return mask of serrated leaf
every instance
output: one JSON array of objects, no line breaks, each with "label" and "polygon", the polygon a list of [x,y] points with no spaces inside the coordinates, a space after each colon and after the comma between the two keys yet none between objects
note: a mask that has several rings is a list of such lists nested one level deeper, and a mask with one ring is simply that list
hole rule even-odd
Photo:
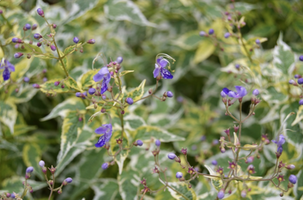
[{"label": "serrated leaf", "polygon": [[70,46],[66,48],[65,49],[63,53],[64,53],[64,56],[69,56],[67,55],[74,53],[72,52],[76,51],[76,50],[79,45],[80,47],[82,43],[80,41],[80,43],[73,45]]},{"label": "serrated leaf", "polygon": [[196,51],[194,58],[194,63],[196,64],[203,61],[209,57],[215,50],[216,49],[215,46],[212,41],[208,40],[204,40],[202,41],[201,41],[199,45],[197,50]]},{"label": "serrated leaf", "polygon": [[[168,190],[174,199],[181,200],[196,200],[197,197],[195,191],[194,192],[193,188],[189,188],[187,183],[182,182],[168,182],[167,184],[171,187],[167,187],[168,189]],[[165,183],[161,181],[164,185],[165,185]]]},{"label": "serrated leaf", "polygon": [[39,165],[39,161],[41,160],[42,154],[41,150],[39,146],[40,145],[38,145],[34,143],[30,143],[32,144],[28,144],[24,145],[22,153],[23,154],[23,158],[24,162],[27,166],[27,167],[32,166],[34,169],[35,174],[37,174],[41,180],[42,179],[44,178],[44,177],[42,173],[41,168]]},{"label": "serrated leaf", "polygon": [[95,194],[93,200],[97,200],[112,199],[116,199],[119,193],[118,190],[119,190],[119,186],[116,180],[114,179],[102,179],[90,187],[94,190]]},{"label": "serrated leaf", "polygon": [[77,110],[82,113],[85,113],[85,105],[84,105],[82,100],[81,99],[76,97],[72,97],[72,98],[67,99],[63,102],[59,104],[54,108],[53,109],[50,114],[49,114],[45,117],[41,119],[41,121],[45,121],[56,117],[58,116],[65,117],[70,110]]},{"label": "serrated leaf", "polygon": [[[40,90],[45,93],[49,94],[64,93],[71,92],[71,90],[65,83],[64,81],[64,83],[60,82],[62,80],[58,79],[55,79],[48,81],[41,85],[40,86]],[[56,82],[59,81],[60,83],[59,85],[55,86],[54,83]],[[63,89],[62,86],[62,85],[64,85]]]},{"label": "serrated leaf", "polygon": [[133,100],[135,102],[140,99],[141,99],[142,95],[143,97],[144,92],[144,88],[146,81],[146,79],[144,79],[140,84],[139,86],[127,93],[127,97],[131,97]]},{"label": "serrated leaf", "polygon": [[17,115],[17,111],[16,107],[14,103],[8,99],[6,102],[0,101],[0,121],[5,124],[9,128],[11,133],[13,134],[14,132],[14,126],[16,121]]},{"label": "serrated leaf", "polygon": [[77,90],[75,91],[80,91],[80,87],[79,89],[77,82],[71,77],[67,77],[69,78],[64,79],[64,83],[67,87]]},{"label": "serrated leaf", "polygon": [[60,151],[58,155],[57,161],[59,162],[64,158],[71,148],[72,147],[76,144],[76,142],[78,139],[80,134],[81,134],[85,121],[85,119],[79,120],[79,115],[77,111],[69,111],[64,119],[62,127],[61,140]]},{"label": "serrated leaf", "polygon": [[118,179],[119,189],[120,194],[123,200],[136,199],[137,199],[137,194],[140,188],[139,188],[141,179],[140,181],[139,171],[130,169],[131,170],[124,170],[122,174],[118,175]]},{"label": "serrated leaf", "polygon": [[171,133],[163,129],[153,126],[142,126],[140,127],[134,131],[133,130],[130,134],[134,141],[138,139],[139,139],[143,141],[148,141],[152,138],[155,138],[163,142],[180,141],[185,140],[184,138],[174,135]]},{"label": "serrated leaf", "polygon": [[149,22],[135,3],[131,1],[121,0],[119,0],[115,1],[109,1],[104,7],[105,16],[113,20],[117,20],[119,21],[124,20],[129,21],[135,24],[147,26],[155,26],[155,24]]},{"label": "serrated leaf", "polygon": [[[212,179],[211,180],[211,182],[214,187],[217,191],[219,191],[223,185],[223,181],[219,178],[213,177],[208,176],[210,177],[205,176],[208,178]],[[219,173],[218,173],[214,171],[213,170],[210,166],[206,165],[204,165],[207,169],[209,171],[210,175],[214,175],[219,176]]]}]

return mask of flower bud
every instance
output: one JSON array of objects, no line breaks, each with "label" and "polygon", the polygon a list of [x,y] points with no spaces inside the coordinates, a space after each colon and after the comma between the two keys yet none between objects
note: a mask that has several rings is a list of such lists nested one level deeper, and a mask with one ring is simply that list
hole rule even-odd
[{"label": "flower bud", "polygon": [[31,85],[35,88],[38,89],[40,88],[40,85],[35,83],[36,84]]},{"label": "flower bud", "polygon": [[256,38],[255,43],[259,45],[260,44],[260,40],[258,38],[257,40]]},{"label": "flower bud", "polygon": [[15,58],[19,58],[24,55],[22,54],[24,53],[19,52],[15,53],[14,56]]},{"label": "flower bud", "polygon": [[143,145],[143,141],[141,140],[137,140],[136,143],[138,146],[142,146]]},{"label": "flower bud", "polygon": [[173,93],[171,91],[167,91],[166,94],[167,97],[172,98],[173,97]]},{"label": "flower bud", "polygon": [[24,26],[26,30],[27,30],[31,29],[31,25],[29,24],[27,24]]},{"label": "flower bud", "polygon": [[30,79],[28,77],[24,77],[23,80],[25,82],[29,82]]},{"label": "flower bud", "polygon": [[303,61],[303,55],[301,55],[300,57],[299,55],[299,60],[302,61]]},{"label": "flower bud", "polygon": [[33,24],[32,26],[32,30],[36,30],[37,28],[37,24]]},{"label": "flower bud", "polygon": [[39,166],[42,167],[46,166],[45,165],[45,162],[42,160],[39,161]]},{"label": "flower bud", "polygon": [[74,180],[73,179],[69,177],[65,179],[62,184],[63,185],[65,186],[66,185],[69,183],[70,183]]},{"label": "flower bud", "polygon": [[37,45],[39,47],[43,44],[40,42],[38,42]]},{"label": "flower bud", "polygon": [[207,34],[203,31],[200,31],[199,35],[202,37],[203,37]]},{"label": "flower bud", "polygon": [[95,39],[91,39],[87,41],[87,43],[92,44],[96,43],[95,42]]},{"label": "flower bud", "polygon": [[60,83],[60,81],[56,81],[55,83],[54,81],[54,86],[58,86]]},{"label": "flower bud", "polygon": [[120,64],[123,62],[123,57],[118,57],[116,60],[117,63]]},{"label": "flower bud", "polygon": [[79,38],[78,37],[74,37],[73,40],[73,42],[77,44],[79,42]]},{"label": "flower bud", "polygon": [[108,168],[109,167],[109,163],[107,162],[102,164],[102,169],[104,170]]},{"label": "flower bud", "polygon": [[56,24],[52,24],[52,26],[55,30],[57,26]]},{"label": "flower bud", "polygon": [[38,7],[37,12],[41,17],[44,17],[44,11],[40,8],[39,9]]},{"label": "flower bud", "polygon": [[133,99],[129,97],[126,99],[126,102],[130,105],[134,104],[133,103]]},{"label": "flower bud", "polygon": [[176,178],[178,178],[179,179],[183,177],[183,174],[181,172],[177,172],[176,174]]},{"label": "flower bud", "polygon": [[169,153],[168,156],[168,158],[172,160],[176,158],[177,156],[173,153]]},{"label": "flower bud", "polygon": [[155,144],[158,148],[161,144],[160,139],[159,141],[158,138],[155,142]]},{"label": "flower bud", "polygon": [[219,200],[220,199],[223,199],[225,194],[224,195],[225,191],[223,189],[219,191],[217,196]]},{"label": "flower bud", "polygon": [[216,166],[218,164],[216,160],[214,160],[210,163],[212,163],[212,165]]},{"label": "flower bud", "polygon": [[291,164],[289,166],[288,164],[286,168],[289,169],[294,169],[295,167],[295,165]]},{"label": "flower bud", "polygon": [[289,178],[289,182],[293,184],[296,184],[297,180],[297,177],[294,175],[290,175]]},{"label": "flower bud", "polygon": [[225,39],[226,38],[229,38],[230,37],[230,33],[228,32],[224,34]]},{"label": "flower bud", "polygon": [[208,34],[209,32],[209,35],[215,34],[213,33],[215,32],[214,29],[209,29]]},{"label": "flower bud", "polygon": [[252,94],[255,96],[258,96],[259,95],[259,91],[260,90],[257,89],[253,90]]},{"label": "flower bud", "polygon": [[96,89],[94,88],[90,88],[88,91],[89,94],[92,95],[96,92]]},{"label": "flower bud", "polygon": [[34,38],[38,40],[42,38],[42,35],[38,34],[40,33],[35,33],[33,36]]},{"label": "flower bud", "polygon": [[62,194],[62,190],[61,187],[58,191],[58,194]]},{"label": "flower bud", "polygon": [[56,47],[53,45],[50,46],[50,47],[52,51],[56,51]]}]

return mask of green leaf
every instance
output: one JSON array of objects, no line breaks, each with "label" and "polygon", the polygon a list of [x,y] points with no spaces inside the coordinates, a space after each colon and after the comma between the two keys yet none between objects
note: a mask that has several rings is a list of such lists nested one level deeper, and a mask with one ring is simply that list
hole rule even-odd
[{"label": "green leaf", "polygon": [[[195,191],[194,192],[193,188],[188,188],[188,184],[187,184],[183,182],[168,182],[167,184],[169,185],[168,190],[171,194],[171,195],[174,199],[181,200],[196,200],[197,198]],[[161,181],[164,185],[165,185],[165,183]]]},{"label": "green leaf", "polygon": [[14,132],[14,126],[16,121],[17,115],[17,110],[15,105],[9,98],[6,102],[0,101],[0,121],[5,124],[9,128],[11,133],[13,134]]},{"label": "green leaf", "polygon": [[[41,85],[40,86],[40,90],[45,93],[49,94],[64,93],[71,92],[71,90],[65,82],[64,83],[60,82],[63,80],[57,79],[53,79],[49,81],[48,81]],[[57,86],[54,85],[55,81],[56,83],[57,81],[61,83]],[[63,85],[64,87],[61,86]]]},{"label": "green leaf", "polygon": [[94,199],[92,200],[97,200],[112,199],[116,199],[119,194],[119,186],[116,180],[114,179],[102,179],[100,180],[92,186],[90,187],[94,190],[95,194]]},{"label": "green leaf", "polygon": [[41,167],[39,165],[39,161],[41,160],[42,154],[41,150],[39,146],[40,145],[38,145],[34,143],[29,143],[31,144],[26,144],[23,148],[23,153],[22,151],[24,163],[28,166],[26,167],[32,166],[34,169],[34,173],[38,175],[40,179],[44,179],[44,177],[42,173]]},{"label": "green leaf", "polygon": [[297,199],[301,198],[303,194],[303,171],[302,168],[296,176],[298,181],[297,182],[294,186],[294,191],[293,189],[296,199]]},{"label": "green leaf", "polygon": [[273,64],[281,71],[281,75],[284,74],[286,75],[287,74],[291,75],[293,70],[294,70],[295,65],[294,63],[295,59],[294,54],[291,50],[291,49],[286,43],[282,41],[282,35],[281,33],[277,42],[277,46],[275,46],[273,53],[274,61],[273,59]]},{"label": "green leaf", "polygon": [[140,182],[141,180],[139,175],[139,171],[130,169],[131,170],[125,170],[119,175],[118,176],[119,191],[121,196],[123,200],[136,199],[138,193],[140,188]]},{"label": "green leaf", "polygon": [[82,90],[87,90],[89,87],[90,86],[94,85],[96,83],[93,79],[93,76],[98,73],[98,70],[89,70],[91,71],[86,72],[81,78],[80,82],[82,86],[80,86],[84,89]]},{"label": "green leaf", "polygon": [[10,96],[11,101],[12,101],[17,104],[19,103],[23,103],[27,102],[31,99],[32,99],[35,94],[36,94],[38,90],[34,88],[30,85],[26,85],[25,87],[21,87],[18,92],[19,93],[13,92]]},{"label": "green leaf", "polygon": [[134,2],[130,1],[123,0],[120,0],[116,1],[108,1],[106,5],[104,5],[104,10],[106,17],[107,17],[113,20],[124,21],[129,21],[135,24],[146,26],[155,26],[155,24],[149,22]]},{"label": "green leaf", "polygon": [[77,47],[81,46],[82,43],[80,41],[80,43],[73,45],[70,46],[66,48],[65,49],[63,53],[64,53],[64,56],[69,56],[67,55],[74,53],[72,52],[76,51]]},{"label": "green leaf", "polygon": [[85,151],[86,148],[91,145],[91,142],[88,140],[93,136],[94,132],[90,129],[85,127],[84,128],[77,137],[77,141],[70,146],[69,146],[67,151],[63,156],[58,159],[56,169],[56,175],[60,173],[75,157],[84,151]]},{"label": "green leaf", "polygon": [[146,81],[146,79],[144,79],[139,86],[127,93],[127,97],[131,97],[135,103],[137,101],[143,96],[144,92],[144,88]]},{"label": "green leaf", "polygon": [[216,48],[212,41],[208,40],[202,40],[197,49],[194,58],[194,63],[196,64],[203,61],[209,57],[215,50]]},{"label": "green leaf", "polygon": [[[24,181],[24,177],[20,177],[15,176],[8,178],[2,181],[1,186],[2,186],[0,192],[1,193],[5,191],[7,192],[11,192],[13,191],[20,194],[23,192],[24,188],[22,182]],[[28,179],[30,180],[27,180],[28,184],[31,186],[34,191],[36,191],[45,187],[48,184],[45,182],[40,182],[32,180]],[[33,173],[35,173],[34,171]]]},{"label": "green leaf", "polygon": [[62,127],[61,140],[60,151],[57,159],[58,163],[64,158],[71,148],[72,147],[75,145],[82,131],[85,121],[85,119],[84,119],[80,121],[79,118],[79,113],[76,111],[69,111],[64,119]]},{"label": "green leaf", "polygon": [[[119,150],[119,145],[118,145],[116,140],[121,138],[121,130],[117,130],[119,131],[114,131],[110,140],[110,147],[112,154],[116,154],[116,152],[120,151],[114,158],[114,159],[118,165],[119,169],[119,174],[123,173],[122,172],[124,162],[128,155],[129,151],[130,150]],[[124,131],[123,135],[123,139],[122,145],[123,143],[123,148],[128,148],[129,146],[129,141]]]},{"label": "green leaf", "polygon": [[[223,185],[223,181],[219,178],[213,177],[206,177],[211,179],[211,182],[214,187],[217,191],[219,191]],[[219,173],[218,173],[214,171],[213,170],[210,166],[206,165],[204,165],[207,169],[209,171],[210,175],[215,175],[219,176]]]},{"label": "green leaf", "polygon": [[171,133],[163,129],[157,127],[151,126],[142,126],[140,127],[134,131],[131,132],[131,136],[133,139],[134,142],[137,139],[139,139],[143,141],[148,141],[152,138],[155,138],[163,142],[180,141],[185,140],[184,138],[174,135]]},{"label": "green leaf", "polygon": [[146,125],[145,121],[140,117],[136,115],[131,114],[124,117],[124,128],[128,130],[132,130],[132,131],[144,125]]},{"label": "green leaf", "polygon": [[176,40],[175,41],[174,43],[178,46],[186,50],[192,50],[196,48],[201,40],[208,40],[205,38],[201,38],[201,37],[197,31],[191,31],[186,33]]},{"label": "green leaf", "polygon": [[67,99],[63,102],[59,104],[54,108],[53,109],[47,116],[41,119],[41,121],[45,121],[56,117],[58,116],[65,117],[70,110],[77,110],[81,113],[85,113],[86,108],[81,99],[76,97],[72,97],[72,98]]},{"label": "green leaf", "polygon": [[131,73],[135,71],[133,70],[123,70],[123,71],[119,73],[120,78],[121,77],[129,73]]},{"label": "green leaf", "polygon": [[30,66],[30,60],[28,59],[22,59],[19,63],[15,65],[15,72],[12,72],[11,75],[11,80],[18,82],[19,79],[23,78],[24,75],[29,68]]},{"label": "green leaf", "polygon": [[299,106],[299,108],[297,112],[296,118],[295,119],[292,123],[291,125],[293,126],[302,121],[303,117],[303,106],[301,106],[303,105]]}]

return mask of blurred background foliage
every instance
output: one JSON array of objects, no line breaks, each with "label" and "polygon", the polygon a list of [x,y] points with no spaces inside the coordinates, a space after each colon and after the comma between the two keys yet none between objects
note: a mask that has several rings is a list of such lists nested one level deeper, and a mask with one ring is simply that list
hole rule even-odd
[{"label": "blurred background foliage", "polygon": [[[156,55],[161,52],[171,55],[177,61],[171,65],[174,71],[174,80],[162,80],[158,95],[170,89],[176,97],[163,102],[155,100],[148,100],[130,108],[129,112],[140,117],[146,124],[160,127],[185,139],[178,141],[162,140],[161,153],[163,165],[171,170],[170,179],[177,182],[174,173],[181,170],[177,164],[167,161],[166,153],[175,151],[180,153],[182,147],[188,149],[190,163],[206,172],[202,164],[209,164],[215,159],[226,169],[231,151],[221,155],[219,150],[218,139],[225,129],[233,127],[233,121],[225,115],[225,109],[220,96],[223,87],[232,88],[236,85],[245,85],[250,93],[255,88],[260,89],[262,102],[258,106],[253,117],[244,126],[242,143],[259,142],[262,134],[268,134],[270,139],[275,139],[280,128],[287,138],[287,146],[282,156],[283,162],[297,165],[293,171],[285,174],[298,174],[299,182],[289,194],[289,198],[300,199],[303,193],[302,154],[303,139],[301,115],[303,108],[298,105],[300,94],[298,90],[290,88],[288,81],[295,74],[303,74],[303,65],[297,62],[299,54],[303,52],[303,2],[299,0],[278,1],[274,0],[254,0],[238,1],[234,2],[235,10],[239,11],[238,20],[244,15],[246,25],[240,29],[249,47],[254,48],[252,40],[266,38],[259,49],[254,49],[250,54],[255,62],[251,63],[236,39],[223,37],[224,33],[231,30],[224,16],[224,12],[232,12],[232,3],[227,0],[138,0],[134,1],[76,0],[8,0],[0,2],[0,7],[3,11],[1,18],[0,39],[2,45],[7,44],[13,36],[22,36],[22,28],[26,23],[39,24],[37,31],[45,35],[47,30],[43,20],[36,13],[36,8],[42,7],[48,20],[57,24],[56,37],[59,47],[63,49],[72,44],[73,37],[78,36],[82,42],[92,38],[96,40],[95,45],[85,46],[83,54],[77,52],[68,57],[68,69],[75,80],[92,67],[92,63],[97,53],[101,52],[107,63],[119,56],[124,56],[123,69],[136,71],[125,76],[124,82],[128,88],[137,87],[145,78],[147,88],[156,84],[152,75]],[[0,100],[4,101],[9,97],[14,98],[16,117],[13,134],[5,122],[1,124],[0,149],[0,191],[8,190],[21,191],[20,181],[26,166],[35,165],[41,158],[50,165],[58,165],[57,156],[60,150],[61,128],[64,114],[57,114],[45,121],[41,121],[52,109],[72,96],[71,94],[59,94],[55,96],[49,96],[21,83],[24,90],[23,95],[15,94],[15,88],[1,86]],[[119,175],[117,165],[111,166],[104,174],[100,167],[107,158],[105,150],[91,148],[97,140],[89,131],[101,125],[97,122],[87,123],[92,111],[86,111],[85,124],[89,124],[86,137],[77,143],[82,149],[64,165],[64,171],[58,174],[58,183],[68,176],[73,177],[74,183],[64,188],[62,195],[55,195],[54,199],[134,199],[140,189],[140,180],[145,177],[150,188],[155,189],[160,188],[161,184],[152,172],[153,164],[153,155],[142,148],[133,149],[125,162],[123,173]],[[63,78],[64,74],[54,61],[35,58],[19,60],[13,58],[14,52],[27,50],[15,49],[12,43],[5,47],[5,55],[16,66],[23,61],[22,66],[28,66],[15,81],[26,75],[31,78],[31,83],[41,83],[43,77],[51,78]],[[257,176],[268,176],[273,169],[275,157],[275,145],[270,145],[265,148],[260,158],[254,161]],[[209,180],[202,177],[193,182],[193,191],[198,199],[214,199],[216,193]],[[262,199],[279,196],[279,192],[272,185],[265,183],[252,184],[253,192],[248,197],[255,199]],[[27,196],[28,199],[45,199],[49,190],[41,182],[42,175],[37,166],[37,174],[33,179],[34,193]],[[152,194],[147,194],[146,199],[173,199],[168,191]],[[199,36],[200,30],[207,32],[211,27],[215,30],[218,42]],[[247,97],[244,104],[244,114],[248,114],[250,101]],[[98,69],[105,64],[102,59],[98,59],[94,66]],[[283,120],[291,111],[296,113],[283,124]],[[233,191],[229,199],[239,198],[237,191]],[[237,115],[238,108],[236,104],[230,108]],[[241,64],[241,70],[236,70],[235,64]],[[247,164],[243,163],[243,169],[247,168]]]}]

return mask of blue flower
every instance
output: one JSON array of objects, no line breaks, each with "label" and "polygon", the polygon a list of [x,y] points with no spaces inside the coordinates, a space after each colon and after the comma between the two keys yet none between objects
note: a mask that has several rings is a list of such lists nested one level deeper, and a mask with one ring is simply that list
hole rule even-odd
[{"label": "blue flower", "polygon": [[282,145],[285,143],[285,138],[282,134],[280,135],[279,136],[279,140],[278,141],[274,140],[271,141],[276,144],[277,144],[277,154],[278,152],[281,156],[283,149]]},{"label": "blue flower", "polygon": [[4,69],[4,70],[2,74],[4,81],[9,80],[10,78],[10,73],[15,71],[15,69],[14,65],[13,65],[8,61],[4,59],[4,60],[2,63],[1,61],[0,68],[1,69],[5,68]]},{"label": "blue flower", "polygon": [[170,71],[165,68],[169,62],[165,59],[161,57],[160,56],[157,60],[157,63],[155,64],[155,68],[153,72],[154,78],[156,78],[160,75],[165,79],[172,79],[173,77],[173,76],[170,72]]},{"label": "blue flower", "polygon": [[96,82],[102,81],[101,90],[101,92],[99,93],[103,94],[108,88],[109,83],[111,78],[111,76],[107,67],[106,66],[102,68],[101,68],[97,74],[95,76],[94,74],[93,80]]},{"label": "blue flower", "polygon": [[[239,86],[235,86],[236,90],[236,92],[228,89],[229,88],[223,88],[222,92],[223,90],[223,94],[224,93],[228,96],[234,98],[243,98],[247,93],[247,91],[245,87]],[[222,97],[222,93],[221,91],[221,95]]]},{"label": "blue flower", "polygon": [[97,147],[102,147],[106,144],[105,143],[109,142],[110,139],[112,135],[112,125],[110,124],[105,124],[95,130],[95,133],[99,134],[103,134],[99,139],[97,143],[94,145]]}]

